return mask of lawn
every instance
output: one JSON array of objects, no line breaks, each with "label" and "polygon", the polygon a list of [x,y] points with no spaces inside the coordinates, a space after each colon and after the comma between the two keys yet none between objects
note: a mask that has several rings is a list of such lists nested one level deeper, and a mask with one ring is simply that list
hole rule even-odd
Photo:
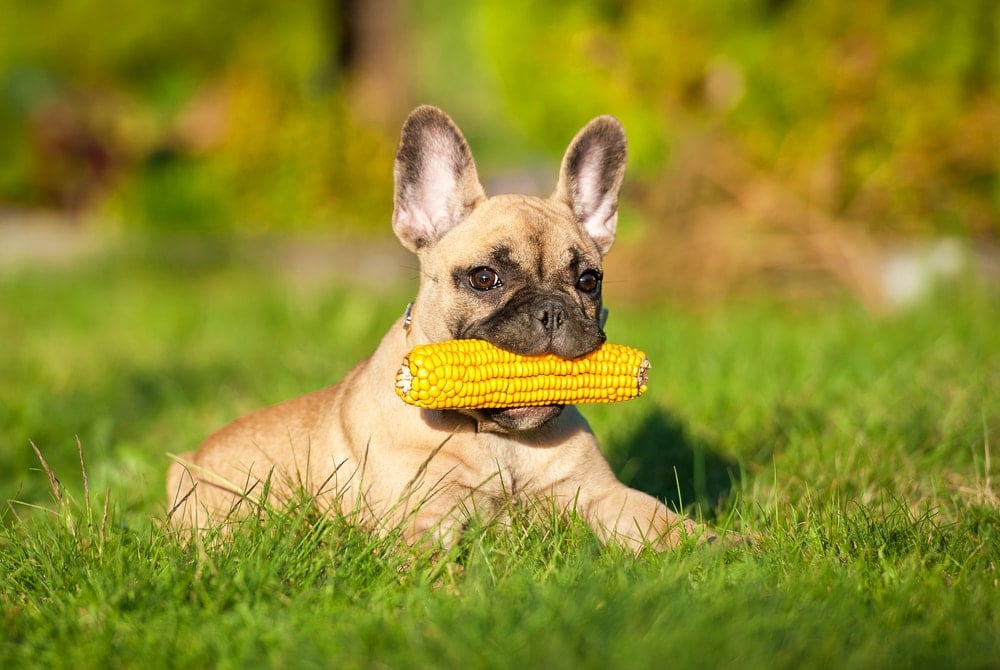
[{"label": "lawn", "polygon": [[[685,547],[667,554],[634,556],[599,545],[579,519],[515,514],[510,529],[483,521],[446,555],[418,555],[338,519],[320,519],[308,504],[248,522],[227,541],[181,544],[163,528],[166,455],[190,449],[207,433],[238,414],[332,382],[372,348],[414,290],[407,282],[355,285],[318,281],[262,263],[256,254],[190,244],[132,245],[73,267],[19,270],[0,276],[0,490],[7,504],[0,517],[0,667],[330,667],[611,668],[996,667],[1000,656],[1000,504],[996,490],[1000,403],[1000,293],[969,280],[954,283],[913,308],[875,316],[845,298],[809,304],[780,302],[764,297],[696,308],[611,300],[610,338],[645,349],[653,363],[649,393],[626,404],[584,409],[621,479],[717,525],[729,525],[760,538],[755,548]],[[38,448],[59,483],[54,486],[31,445]]]}]

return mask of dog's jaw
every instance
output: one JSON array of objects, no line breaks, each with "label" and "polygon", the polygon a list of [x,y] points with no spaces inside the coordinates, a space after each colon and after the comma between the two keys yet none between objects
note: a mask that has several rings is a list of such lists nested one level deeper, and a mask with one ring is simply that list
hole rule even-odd
[{"label": "dog's jaw", "polygon": [[540,428],[560,415],[564,409],[564,405],[547,405],[543,406],[471,410],[469,414],[476,420],[478,432],[510,433],[519,432],[528,432]]}]

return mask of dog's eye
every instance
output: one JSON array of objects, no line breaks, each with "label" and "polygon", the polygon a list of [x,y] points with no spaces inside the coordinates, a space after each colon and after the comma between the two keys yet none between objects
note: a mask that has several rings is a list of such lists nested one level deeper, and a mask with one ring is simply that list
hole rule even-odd
[{"label": "dog's eye", "polygon": [[469,275],[469,285],[474,289],[480,291],[486,291],[497,287],[501,285],[500,279],[496,271],[488,267],[478,267],[471,271]]},{"label": "dog's eye", "polygon": [[591,270],[586,270],[579,278],[576,284],[576,288],[583,293],[592,294],[596,292],[600,288],[601,282],[601,277],[598,272]]}]

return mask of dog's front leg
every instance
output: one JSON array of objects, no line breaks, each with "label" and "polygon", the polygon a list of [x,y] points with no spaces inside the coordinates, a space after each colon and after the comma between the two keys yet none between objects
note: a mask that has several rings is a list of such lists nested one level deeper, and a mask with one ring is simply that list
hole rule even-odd
[{"label": "dog's front leg", "polygon": [[590,496],[582,493],[579,503],[579,511],[598,536],[605,542],[616,542],[638,553],[647,548],[662,550],[677,547],[686,538],[696,538],[700,541],[712,541],[716,537],[690,519],[673,512],[654,497],[628,487],[616,481],[599,495]]},{"label": "dog's front leg", "polygon": [[[383,501],[396,500],[387,508],[380,505],[370,506],[372,517],[382,527],[398,529],[404,542],[412,546],[433,549],[449,549],[457,543],[473,517],[491,518],[497,511],[499,495],[496,476],[491,476],[480,482],[464,462],[451,454],[436,450],[412,470],[417,473],[407,480],[398,479],[380,492]],[[397,473],[406,472],[409,468],[400,468]],[[380,506],[383,511],[375,512]]]}]

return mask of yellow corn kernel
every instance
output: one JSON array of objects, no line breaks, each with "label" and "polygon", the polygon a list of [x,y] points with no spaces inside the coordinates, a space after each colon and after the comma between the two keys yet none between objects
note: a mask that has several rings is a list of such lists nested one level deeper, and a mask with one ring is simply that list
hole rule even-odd
[{"label": "yellow corn kernel", "polygon": [[646,391],[649,363],[642,351],[619,344],[607,344],[581,358],[566,359],[550,354],[524,356],[503,350],[484,340],[448,340],[446,342],[416,346],[404,359],[396,378],[396,392],[408,404],[431,409],[511,408],[545,405],[618,402],[636,397]]}]

